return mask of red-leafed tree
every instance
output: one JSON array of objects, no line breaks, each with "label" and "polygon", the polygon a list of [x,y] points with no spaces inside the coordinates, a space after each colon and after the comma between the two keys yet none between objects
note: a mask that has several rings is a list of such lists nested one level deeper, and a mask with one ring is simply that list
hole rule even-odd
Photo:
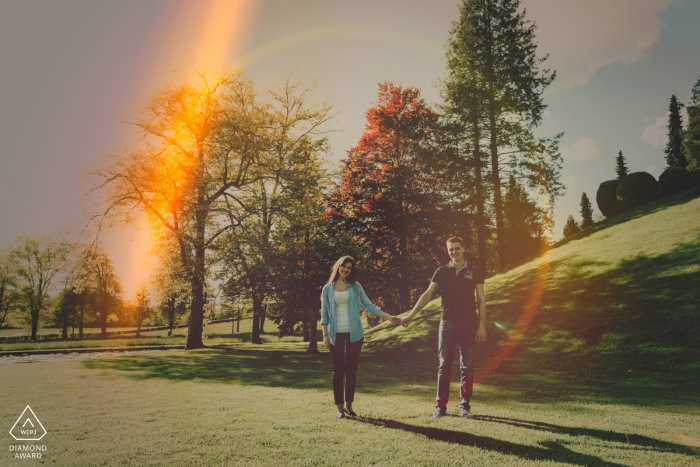
[{"label": "red-leafed tree", "polygon": [[348,151],[348,158],[343,160],[341,185],[330,196],[329,218],[369,247],[372,264],[367,266],[363,275],[375,298],[387,309],[399,313],[408,309],[418,293],[426,287],[432,271],[444,255],[443,243],[447,236],[463,229],[465,218],[454,213],[454,203],[449,202],[448,192],[458,161],[446,150],[438,114],[421,98],[418,90],[386,83],[379,85],[379,104],[367,111],[365,131],[356,147]]}]

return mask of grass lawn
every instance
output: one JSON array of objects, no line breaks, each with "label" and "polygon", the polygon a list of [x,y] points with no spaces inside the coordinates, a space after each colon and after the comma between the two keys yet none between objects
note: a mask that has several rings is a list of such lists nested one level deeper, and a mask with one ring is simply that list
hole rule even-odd
[{"label": "grass lawn", "polygon": [[[700,466],[700,216],[698,192],[687,192],[601,223],[535,259],[488,279],[486,285],[489,313],[489,342],[477,349],[473,421],[457,418],[457,369],[455,365],[449,415],[432,421],[437,363],[438,300],[431,303],[406,330],[384,324],[367,332],[354,407],[360,416],[357,420],[336,420],[332,397],[329,353],[307,356],[305,343],[273,341],[259,347],[241,340],[237,345],[186,352],[167,351],[65,361],[45,361],[0,365],[0,419],[8,431],[26,405],[30,405],[49,432],[41,442],[48,447],[41,461],[20,461],[56,465],[247,465],[607,466]],[[5,446],[0,465],[18,464]],[[210,332],[213,341],[227,338],[228,331]],[[8,448],[14,440],[6,434]]]},{"label": "grass lawn", "polygon": [[[330,385],[330,356],[325,352],[319,357],[305,354],[303,343],[286,343],[261,346],[246,344],[230,349],[208,349],[191,352],[161,352],[109,358],[8,365],[1,366],[4,396],[0,403],[0,418],[9,429],[28,403],[49,432],[40,443],[48,446],[42,461],[48,465],[249,465],[463,465],[700,466],[700,405],[684,397],[667,402],[651,396],[635,405],[616,400],[614,395],[581,394],[562,383],[539,397],[497,384],[477,384],[473,408],[479,418],[469,421],[452,415],[435,420],[428,418],[433,409],[435,362],[434,351],[415,354],[406,360],[392,351],[368,351],[363,353],[355,409],[361,417],[357,420],[336,420]],[[15,465],[13,455],[5,446],[0,465]],[[450,415],[456,414],[456,403],[449,404]],[[457,398],[458,388],[453,383],[452,398]],[[14,440],[5,434],[6,444]]]},{"label": "grass lawn", "polygon": [[[132,334],[128,337],[122,336],[117,336],[105,339],[63,340],[32,342],[6,343],[0,343],[0,351],[37,350],[113,347],[148,346],[185,345],[186,328],[173,329],[173,336],[168,338],[166,330],[143,332],[139,338]],[[216,323],[208,326],[205,344],[211,346],[247,342],[251,342],[252,319],[241,320],[240,328],[235,333],[231,334],[231,323]],[[268,320],[265,324],[265,332],[260,335],[264,343],[299,342],[304,339],[299,335],[286,336],[282,338],[278,338],[278,327],[272,322]]]}]

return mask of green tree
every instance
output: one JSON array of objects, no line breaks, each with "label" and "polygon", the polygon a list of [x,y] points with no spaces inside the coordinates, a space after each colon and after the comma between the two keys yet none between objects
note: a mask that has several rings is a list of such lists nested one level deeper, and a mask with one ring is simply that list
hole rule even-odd
[{"label": "green tree", "polygon": [[55,325],[62,329],[62,339],[68,339],[68,328],[71,323],[75,321],[75,316],[77,312],[80,301],[80,295],[76,292],[74,287],[66,287],[60,292],[56,305],[54,319]]},{"label": "green tree", "polygon": [[628,176],[629,170],[626,164],[625,159],[621,150],[620,150],[616,159],[616,171],[618,180],[622,180],[627,174]]},{"label": "green tree", "polygon": [[31,325],[31,339],[36,340],[40,316],[45,309],[48,301],[50,288],[55,276],[65,268],[68,256],[71,250],[71,245],[64,241],[60,242],[47,238],[36,239],[24,237],[19,240],[19,244],[9,250],[9,260],[19,279],[19,286],[21,290],[21,297],[29,312]]},{"label": "green tree", "polygon": [[589,227],[594,224],[593,217],[593,211],[592,204],[584,191],[581,198],[580,205],[582,219],[581,224],[581,229],[585,229]]},{"label": "green tree", "polygon": [[140,332],[145,321],[152,315],[153,311],[152,307],[150,305],[150,299],[149,294],[145,286],[143,284],[137,291],[134,301],[128,306],[131,322],[136,328],[136,337],[140,337]]},{"label": "green tree", "polygon": [[360,265],[368,263],[367,251],[348,235],[326,220],[324,198],[320,196],[310,197],[303,201],[294,216],[290,216],[282,227],[277,233],[276,238],[278,267],[273,270],[273,280],[276,285],[275,292],[276,304],[279,311],[275,319],[280,331],[280,335],[291,334],[300,322],[305,342],[309,342],[308,353],[317,353],[317,328],[320,315],[320,300],[321,290],[328,280],[332,264],[341,256],[349,255],[354,257]]},{"label": "green tree", "polygon": [[700,77],[692,89],[692,95],[690,103],[686,107],[688,115],[688,124],[686,129],[683,134],[683,146],[688,164],[687,168],[690,170],[700,170]]},{"label": "green tree", "polygon": [[565,238],[567,238],[581,231],[581,229],[577,223],[574,219],[573,216],[569,216],[564,227],[563,234]]},{"label": "green tree", "polygon": [[140,117],[134,124],[142,137],[139,143],[125,154],[115,156],[107,167],[95,173],[102,181],[95,187],[103,193],[103,203],[94,218],[100,228],[115,222],[132,222],[137,218],[134,213],[146,215],[163,242],[173,241],[177,244],[183,266],[190,281],[191,297],[189,328],[186,349],[203,348],[204,296],[208,274],[212,270],[216,256],[212,254],[220,236],[237,228],[237,222],[229,222],[227,203],[235,199],[243,188],[260,180],[255,168],[264,162],[269,143],[269,109],[257,101],[251,82],[236,74],[224,74],[213,80],[202,74],[197,86],[186,84],[166,88],[148,101]]},{"label": "green tree", "polygon": [[80,259],[82,263],[81,268],[82,277],[80,278],[83,290],[88,289],[93,293],[96,300],[96,310],[103,338],[107,337],[107,324],[109,316],[116,309],[119,302],[122,291],[120,282],[114,271],[114,265],[109,257],[99,244],[94,248],[86,248],[83,252]]},{"label": "green tree", "polygon": [[191,288],[188,286],[191,282],[187,276],[187,272],[183,266],[179,252],[177,250],[177,244],[173,242],[169,242],[160,249],[159,258],[159,265],[151,279],[156,294],[156,298],[160,303],[160,308],[167,319],[169,328],[168,336],[172,336],[173,328],[178,316],[183,314],[186,310],[186,305],[191,302],[190,296]]},{"label": "green tree", "polygon": [[474,58],[471,54],[463,50],[466,44],[459,39],[459,34],[452,33],[446,55],[449,75],[442,83],[441,94],[444,100],[441,110],[449,123],[446,128],[453,137],[454,152],[461,164],[454,164],[456,185],[450,192],[455,200],[462,205],[462,210],[472,210],[476,233],[476,251],[477,261],[482,270],[486,271],[488,267],[487,243],[490,236],[488,229],[489,220],[486,213],[486,199],[489,192],[488,162],[489,156],[487,151],[488,141],[483,138],[486,134],[485,123],[487,117],[486,93],[479,84],[478,73],[472,63]]},{"label": "green tree", "polygon": [[378,104],[366,112],[367,121],[364,132],[356,146],[349,150],[347,159],[342,161],[341,182],[330,198],[330,216],[334,223],[369,247],[372,257],[372,282],[376,289],[369,288],[376,300],[389,310],[407,310],[425,287],[425,279],[435,268],[445,240],[455,231],[452,212],[452,201],[445,191],[450,175],[450,154],[445,152],[440,144],[442,131],[438,114],[421,98],[418,89],[385,83],[379,86]]},{"label": "green tree", "polygon": [[0,254],[0,331],[7,320],[7,319],[16,308],[20,299],[17,283],[17,276],[7,258],[4,254]]},{"label": "green tree", "polygon": [[[538,58],[534,24],[525,19],[525,12],[520,10],[520,0],[463,0],[460,9],[460,20],[453,25],[448,45],[448,72],[452,75],[448,80],[465,82],[464,89],[472,89],[479,92],[467,92],[465,96],[470,96],[473,110],[470,114],[483,119],[484,136],[488,135],[488,152],[490,156],[490,169],[499,261],[501,267],[507,265],[501,180],[503,170],[506,166],[531,176],[533,183],[542,183],[541,187],[553,197],[564,187],[559,184],[560,157],[557,151],[539,151],[545,146],[532,135],[531,128],[538,125],[546,107],[542,99],[543,90],[554,80],[555,73],[539,68],[547,56]],[[479,144],[474,144],[475,154],[480,155]],[[517,161],[516,154],[525,155],[524,160]]]},{"label": "green tree", "polygon": [[672,95],[669,107],[669,120],[667,125],[668,133],[668,142],[664,151],[666,155],[665,157],[668,167],[686,167],[689,161],[686,159],[683,144],[683,124],[680,110],[684,105],[677,100],[676,95]]},{"label": "green tree", "polygon": [[218,257],[222,261],[221,278],[226,284],[228,297],[247,296],[253,303],[253,317],[252,342],[260,344],[266,312],[276,286],[271,279],[273,270],[277,268],[276,247],[274,240],[275,233],[285,221],[298,207],[298,202],[307,198],[317,192],[321,177],[321,157],[327,150],[327,139],[321,135],[321,126],[328,120],[330,108],[326,105],[311,107],[307,104],[308,90],[304,90],[288,81],[280,92],[271,92],[271,101],[266,106],[265,135],[265,149],[257,163],[251,166],[248,175],[253,181],[240,189],[238,193],[226,197],[226,213],[230,225],[237,227],[222,234]]},{"label": "green tree", "polygon": [[542,219],[543,214],[534,201],[532,201],[524,187],[516,181],[515,177],[511,175],[508,182],[504,199],[504,211],[507,259],[509,264],[520,260],[538,252],[544,240],[543,236],[544,228]]}]

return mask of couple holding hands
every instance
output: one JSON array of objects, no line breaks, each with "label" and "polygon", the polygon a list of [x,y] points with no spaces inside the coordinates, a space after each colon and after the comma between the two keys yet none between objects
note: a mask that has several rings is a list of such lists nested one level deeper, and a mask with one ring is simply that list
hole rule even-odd
[{"label": "couple holding hands", "polygon": [[364,336],[360,318],[360,307],[364,307],[370,314],[393,322],[398,325],[408,326],[418,311],[422,310],[438,290],[442,297],[438,347],[439,364],[438,368],[436,408],[432,418],[439,418],[445,414],[449,396],[450,376],[455,347],[459,344],[461,377],[460,390],[460,413],[462,417],[473,418],[469,407],[473,389],[473,364],[474,344],[486,342],[486,309],[484,287],[484,273],[474,264],[469,263],[464,257],[465,247],[461,237],[452,237],[447,240],[447,251],[451,259],[450,263],[437,269],[428,288],[421,296],[408,315],[401,317],[389,315],[371,302],[356,279],[355,260],[349,256],[341,257],[333,267],[329,281],[324,287],[321,294],[323,343],[330,350],[333,364],[333,391],[339,419],[348,416],[356,416],[352,406],[356,384],[357,369]]}]

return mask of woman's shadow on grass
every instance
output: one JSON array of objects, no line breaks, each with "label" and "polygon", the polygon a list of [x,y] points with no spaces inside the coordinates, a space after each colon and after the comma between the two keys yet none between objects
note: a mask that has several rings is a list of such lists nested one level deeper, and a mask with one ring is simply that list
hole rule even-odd
[{"label": "woman's shadow on grass", "polygon": [[[438,428],[412,425],[393,420],[362,417],[356,417],[356,421],[384,428],[395,429],[422,435],[433,440],[475,447],[532,460],[552,461],[575,465],[606,467],[620,467],[624,465],[613,462],[609,462],[595,456],[576,452],[564,446],[561,442],[551,441],[544,441],[537,443],[541,446],[525,445],[465,432]],[[504,423],[523,428],[542,430],[576,436],[593,436],[605,441],[622,442],[626,441],[637,446],[658,451],[666,451],[693,456],[696,454],[688,447],[638,435],[630,435],[593,429],[568,427],[549,424],[497,417],[483,416],[474,419],[486,421]]]}]

